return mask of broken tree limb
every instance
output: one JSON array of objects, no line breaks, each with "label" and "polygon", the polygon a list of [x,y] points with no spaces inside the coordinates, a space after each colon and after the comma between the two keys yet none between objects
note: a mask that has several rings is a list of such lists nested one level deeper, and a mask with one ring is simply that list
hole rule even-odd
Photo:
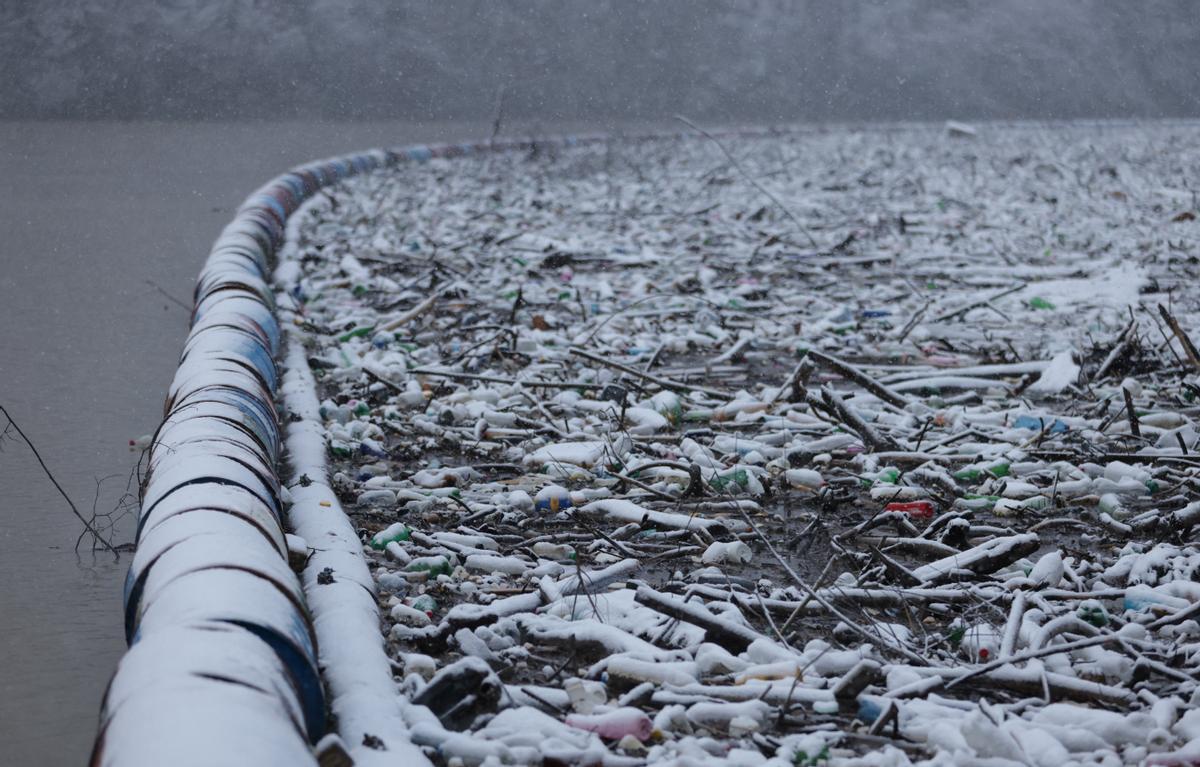
[{"label": "broken tree limb", "polygon": [[387,332],[392,332],[410,322],[428,311],[433,307],[441,293],[434,293],[413,308],[391,320],[380,325],[380,329]]},{"label": "broken tree limb", "polygon": [[844,377],[854,381],[881,400],[897,407],[902,408],[909,404],[909,400],[901,394],[880,383],[860,369],[831,355],[811,349],[806,354],[820,365],[835,371]]},{"label": "broken tree limb", "polygon": [[900,446],[893,438],[879,432],[872,427],[828,385],[821,388],[821,396],[825,405],[835,413],[845,426],[855,432],[872,451],[900,451]]},{"label": "broken tree limb", "polygon": [[616,361],[610,360],[579,348],[570,348],[570,353],[600,364],[619,370],[633,376],[656,384],[665,389],[685,392],[698,391],[717,397],[726,399],[731,395],[727,392],[695,384],[689,384],[653,375]]},{"label": "broken tree limb", "polygon": [[1200,370],[1200,353],[1192,342],[1190,338],[1174,316],[1162,304],[1158,304],[1157,308],[1162,318],[1170,328],[1179,341],[1192,365]]},{"label": "broken tree limb", "polygon": [[704,629],[708,640],[723,647],[733,653],[743,652],[755,641],[772,641],[761,634],[745,626],[726,621],[714,616],[701,606],[670,597],[642,584],[638,588],[634,598],[637,602],[678,620],[690,623]]},{"label": "broken tree limb", "polygon": [[1040,544],[1039,536],[1034,532],[991,539],[971,549],[952,555],[915,569],[912,574],[923,584],[932,585],[955,579],[962,575],[977,576],[990,573],[1035,551]]}]

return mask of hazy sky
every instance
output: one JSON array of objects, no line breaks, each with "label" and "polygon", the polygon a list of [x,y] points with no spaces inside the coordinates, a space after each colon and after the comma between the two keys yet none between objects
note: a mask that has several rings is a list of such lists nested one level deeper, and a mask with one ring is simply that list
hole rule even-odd
[{"label": "hazy sky", "polygon": [[716,119],[873,119],[1200,115],[1200,4],[1191,0],[890,0],[658,0],[464,0],[74,0],[6,0],[0,4],[0,117],[34,116],[209,119],[276,116],[373,117],[448,119],[489,115],[503,88],[509,115],[552,119],[590,117],[658,118],[679,112]]}]

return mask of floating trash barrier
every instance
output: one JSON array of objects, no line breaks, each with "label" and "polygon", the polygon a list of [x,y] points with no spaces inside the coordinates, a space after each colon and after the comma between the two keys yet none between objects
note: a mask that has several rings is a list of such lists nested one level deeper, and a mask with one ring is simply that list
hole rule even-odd
[{"label": "floating trash barrier", "polygon": [[290,552],[283,525],[286,501],[277,476],[281,439],[275,401],[281,338],[268,276],[275,248],[280,244],[288,215],[322,186],[383,165],[389,156],[380,151],[306,165],[280,177],[249,197],[214,246],[196,285],[192,326],[167,398],[165,418],[150,445],[137,532],[137,549],[125,583],[125,621],[130,650],[119,665],[105,698],[92,764],[300,765],[317,763],[313,747],[325,734],[327,705],[320,669],[318,640],[304,592],[288,562]]}]

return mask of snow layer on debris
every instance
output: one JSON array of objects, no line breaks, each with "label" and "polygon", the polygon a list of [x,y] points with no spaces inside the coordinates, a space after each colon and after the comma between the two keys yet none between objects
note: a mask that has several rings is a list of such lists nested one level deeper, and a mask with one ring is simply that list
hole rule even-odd
[{"label": "snow layer on debris", "polygon": [[1040,297],[1066,310],[1070,307],[1081,305],[1100,307],[1120,313],[1124,312],[1127,306],[1138,304],[1141,289],[1146,282],[1145,268],[1138,264],[1123,260],[1116,260],[1091,267],[1086,277],[1067,278],[1042,280],[1025,288],[1021,294],[1027,298]]},{"label": "snow layer on debris", "polygon": [[982,126],[949,142],[940,128],[726,137],[740,170],[708,139],[528,146],[513,154],[451,159],[415,153],[422,162],[341,185],[304,211],[277,277],[317,378],[322,448],[333,455],[329,489],[348,499],[383,613],[386,642],[403,674],[398,690],[414,742],[437,764],[537,763],[672,764],[1012,765],[1173,763],[1200,749],[1195,703],[1200,557],[1196,544],[1197,369],[1181,336],[1200,328],[1200,309],[1190,292],[1198,224],[1186,206],[1187,170],[1200,154],[1193,125],[1043,129]]},{"label": "snow layer on debris", "polygon": [[1080,366],[1074,360],[1075,353],[1071,350],[1066,350],[1056,355],[1041,373],[1040,377],[1032,384],[1031,389],[1036,392],[1048,394],[1056,394],[1077,383],[1080,373]]}]

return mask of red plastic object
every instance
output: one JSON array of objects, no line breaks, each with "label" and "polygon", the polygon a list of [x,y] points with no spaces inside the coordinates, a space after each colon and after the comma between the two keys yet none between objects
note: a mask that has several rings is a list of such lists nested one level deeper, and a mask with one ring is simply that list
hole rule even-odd
[{"label": "red plastic object", "polygon": [[928,501],[915,501],[911,502],[898,502],[890,503],[885,506],[885,511],[897,511],[906,513],[913,517],[923,519],[930,519],[934,516],[935,510],[934,505]]}]

